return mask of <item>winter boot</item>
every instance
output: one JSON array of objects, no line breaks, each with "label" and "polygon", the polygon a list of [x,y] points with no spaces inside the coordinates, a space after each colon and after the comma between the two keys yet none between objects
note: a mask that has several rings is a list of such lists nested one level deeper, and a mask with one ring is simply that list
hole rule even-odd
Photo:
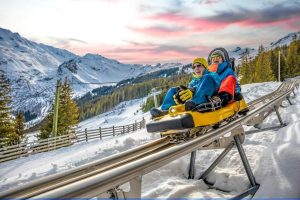
[{"label": "winter boot", "polygon": [[184,105],[185,105],[185,110],[187,111],[191,111],[196,109],[197,105],[197,104],[192,101],[186,101]]},{"label": "winter boot", "polygon": [[232,99],[232,95],[227,92],[223,91],[224,92],[221,92],[215,96],[218,96],[221,100],[222,107],[224,107],[229,104],[229,103]]},{"label": "winter boot", "polygon": [[150,111],[150,113],[153,119],[154,118],[155,118],[163,116],[169,113],[167,112],[169,111],[164,111],[156,108],[152,108]]},{"label": "winter boot", "polygon": [[237,92],[234,94],[234,99],[235,101],[239,101],[243,99],[243,97],[241,93]]}]

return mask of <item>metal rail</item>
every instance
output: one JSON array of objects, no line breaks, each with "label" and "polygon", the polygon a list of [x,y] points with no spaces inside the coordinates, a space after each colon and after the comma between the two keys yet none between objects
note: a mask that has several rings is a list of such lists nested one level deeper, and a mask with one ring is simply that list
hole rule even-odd
[{"label": "metal rail", "polygon": [[7,191],[0,193],[0,198],[28,198],[32,196],[37,195],[55,188],[61,187],[65,185],[88,177],[98,173],[102,173],[108,170],[113,167],[119,166],[125,163],[138,159],[143,156],[146,156],[153,153],[170,147],[175,145],[169,143],[169,138],[160,138],[160,139],[153,141],[135,148],[103,159],[77,167],[65,172],[61,172],[44,178],[33,181],[23,185],[19,186]]},{"label": "metal rail", "polygon": [[[269,110],[283,101],[293,92],[295,85],[294,81],[289,83],[282,84],[275,93],[270,94],[263,98],[257,99],[255,103],[249,103],[251,108],[247,115],[239,118],[216,130],[211,131],[206,134],[192,140],[176,146],[171,146],[167,138],[162,138],[161,140],[152,142],[152,144],[147,144],[132,150],[89,164],[76,168],[64,173],[53,175],[13,189],[5,192],[0,193],[0,198],[31,198],[35,199],[58,198],[91,198],[100,196],[103,193],[111,189],[115,188],[129,181],[131,188],[130,192],[124,193],[124,197],[135,197],[140,198],[141,180],[142,175],[146,174],[200,148],[207,145],[231,131],[233,131],[243,125],[247,125],[251,119],[261,113]],[[143,151],[143,155],[136,152]],[[153,143],[158,143],[158,145],[153,145]],[[155,151],[151,148],[155,146]],[[139,154],[134,156],[134,152]],[[85,172],[90,175],[84,175]],[[298,80],[297,85],[300,84]],[[158,142],[162,140],[164,142]]]}]

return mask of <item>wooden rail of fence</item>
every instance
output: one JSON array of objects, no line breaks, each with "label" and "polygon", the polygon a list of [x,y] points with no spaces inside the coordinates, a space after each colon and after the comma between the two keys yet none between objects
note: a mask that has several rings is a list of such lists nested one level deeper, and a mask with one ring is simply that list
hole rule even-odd
[{"label": "wooden rail of fence", "polygon": [[135,122],[135,123],[122,126],[116,126],[105,128],[101,128],[90,130],[85,129],[84,131],[76,131],[68,135],[64,135],[36,141],[18,144],[19,145],[5,146],[0,148],[0,162],[11,160],[18,158],[23,157],[42,152],[45,152],[72,145],[73,144],[81,142],[87,142],[91,140],[99,139],[101,140],[106,138],[111,137],[122,135],[141,129],[145,127],[145,120],[144,118],[139,122]]}]

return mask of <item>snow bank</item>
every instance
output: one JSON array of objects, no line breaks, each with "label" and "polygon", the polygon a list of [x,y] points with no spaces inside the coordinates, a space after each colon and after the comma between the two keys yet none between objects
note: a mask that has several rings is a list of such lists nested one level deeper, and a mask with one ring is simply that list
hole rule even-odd
[{"label": "snow bank", "polygon": [[158,138],[158,135],[147,134],[144,129],[136,132],[114,138],[100,140],[96,140],[89,142],[84,142],[49,152],[41,153],[26,157],[2,163],[0,163],[0,191],[2,191],[17,185],[45,176],[70,169],[105,157],[125,151],[132,148],[136,147],[149,141]]},{"label": "snow bank", "polygon": [[300,182],[300,138],[299,134],[300,126],[300,95],[298,90],[298,95],[296,99],[292,99],[293,105],[280,110],[283,118],[285,122],[289,123],[286,127],[282,128],[275,133],[273,139],[263,153],[259,160],[256,172],[257,181],[261,184],[261,188],[257,193],[255,197],[260,198],[270,197],[291,198],[300,198],[300,192],[299,188]]}]

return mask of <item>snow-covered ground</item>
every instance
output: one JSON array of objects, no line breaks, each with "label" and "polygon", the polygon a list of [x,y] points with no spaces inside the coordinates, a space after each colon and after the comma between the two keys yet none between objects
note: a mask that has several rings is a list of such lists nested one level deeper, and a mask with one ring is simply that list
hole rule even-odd
[{"label": "snow-covered ground", "polygon": [[132,123],[141,121],[144,116],[145,119],[149,119],[150,117],[149,113],[144,113],[141,111],[141,107],[146,100],[146,98],[143,98],[139,99],[122,102],[111,111],[104,113],[86,120],[79,123],[78,126],[78,130],[84,130],[85,128],[90,129],[97,129],[100,127],[110,127],[114,125],[117,126],[124,125]]},{"label": "snow-covered ground", "polygon": [[[300,192],[299,188],[300,182],[300,139],[297,135],[300,129],[300,90],[295,92],[299,95],[292,100],[294,105],[284,108],[280,108],[281,116],[288,125],[276,131],[266,131],[246,136],[244,148],[257,181],[262,185],[254,197],[261,198],[279,197],[300,198]],[[142,194],[143,198],[226,198],[243,191],[249,187],[249,183],[238,154],[236,150],[232,150],[209,176],[207,179],[220,189],[232,191],[231,193],[225,193],[218,190],[208,189],[207,185],[201,180],[196,180],[213,161],[219,154],[222,150],[208,150],[204,151],[197,151],[196,168],[195,180],[188,180],[187,175],[190,155],[187,155],[175,161],[144,176],[143,175]],[[108,139],[100,141],[96,140],[86,143],[85,142],[68,147],[49,152],[33,155],[29,157],[17,159],[0,164],[0,191],[3,191],[14,186],[48,175],[67,170],[135,147],[160,137],[159,134],[148,134],[145,129],[122,136]],[[101,126],[121,125],[131,123],[144,117],[149,120],[149,113],[143,114],[140,110],[140,106],[144,99],[140,99],[128,102],[124,102],[114,111],[93,118],[80,123],[80,127],[89,129]],[[246,85],[242,85],[242,90],[247,102],[274,91],[281,83],[271,82],[273,83],[265,83]],[[276,116],[273,112],[265,121],[266,126],[279,124]],[[245,127],[246,131],[253,127]]]}]

